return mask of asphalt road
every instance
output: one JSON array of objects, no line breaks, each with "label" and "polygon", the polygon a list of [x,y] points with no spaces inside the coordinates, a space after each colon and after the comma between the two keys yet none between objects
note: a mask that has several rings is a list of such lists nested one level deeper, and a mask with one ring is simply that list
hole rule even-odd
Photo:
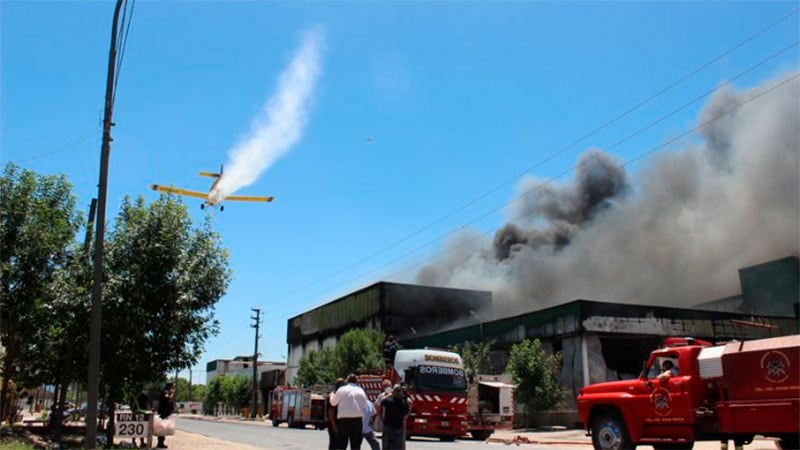
[{"label": "asphalt road", "polygon": [[[303,429],[292,429],[282,426],[277,428],[246,422],[238,423],[209,421],[180,418],[176,427],[183,431],[266,449],[287,449],[291,450],[326,449],[328,442],[327,430],[315,430],[310,427]],[[437,439],[419,438],[412,438],[407,444],[407,450],[422,449],[451,450],[486,449],[488,445],[482,441],[460,440],[453,442],[443,442]],[[572,446],[534,445],[526,444],[525,449],[540,449],[589,450],[591,446],[584,445]],[[365,450],[369,450],[369,445],[363,441],[361,448]],[[487,444],[494,447],[505,446],[504,444]]]},{"label": "asphalt road", "polygon": [[[274,450],[281,449],[298,450],[327,448],[328,438],[326,430],[315,430],[310,427],[303,429],[290,429],[283,425],[277,428],[269,426],[264,422],[242,422],[199,420],[190,418],[179,418],[177,428],[182,431],[219,439],[233,443]],[[590,438],[584,436],[581,430],[572,430],[559,433],[510,433],[498,432],[499,437],[527,437],[538,443],[522,443],[510,446],[530,450],[588,450],[592,448]],[[473,441],[468,439],[460,439],[453,442],[443,442],[436,439],[420,438],[412,438],[407,444],[407,450],[424,449],[449,450],[487,449],[487,447],[508,447],[510,443]],[[772,440],[757,439],[752,444],[745,446],[743,450],[775,450],[776,446]],[[721,447],[718,442],[696,442],[694,450],[717,450]],[[638,446],[639,450],[652,450],[652,446]],[[365,441],[360,448],[369,450],[369,446]],[[734,450],[732,441],[729,449]]]}]

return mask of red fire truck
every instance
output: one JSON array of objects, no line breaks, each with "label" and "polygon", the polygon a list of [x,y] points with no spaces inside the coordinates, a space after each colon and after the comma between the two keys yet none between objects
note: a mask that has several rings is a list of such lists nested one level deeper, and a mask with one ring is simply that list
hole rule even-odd
[{"label": "red fire truck", "polygon": [[359,383],[366,391],[370,399],[374,401],[380,393],[382,379],[389,379],[393,384],[404,383],[408,397],[411,402],[411,410],[406,423],[406,436],[426,436],[437,437],[445,441],[451,441],[467,432],[467,385],[462,362],[460,355],[449,351],[426,349],[418,350],[398,350],[395,355],[393,367],[387,368],[385,375],[364,375],[359,378]]},{"label": "red fire truck", "polygon": [[274,427],[278,427],[282,423],[287,423],[290,428],[303,428],[309,424],[320,430],[327,426],[326,405],[326,398],[323,390],[311,389],[304,389],[288,386],[280,386],[273,391],[270,409],[270,418]]},{"label": "red fire truck", "polygon": [[[733,440],[736,445],[748,444],[756,434],[776,438],[780,448],[800,448],[800,334],[713,346],[707,342],[686,338],[667,338],[662,348],[653,352],[645,364],[643,374],[637,379],[596,384],[581,388],[578,398],[579,413],[596,449],[629,449],[639,445],[651,445],[657,449],[691,449],[695,441],[710,440],[724,441]],[[666,361],[670,361],[677,370],[659,375]]]}]

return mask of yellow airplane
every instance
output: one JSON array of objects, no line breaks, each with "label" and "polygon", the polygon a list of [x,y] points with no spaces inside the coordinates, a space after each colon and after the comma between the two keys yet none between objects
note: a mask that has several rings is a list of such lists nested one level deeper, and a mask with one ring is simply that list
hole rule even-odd
[{"label": "yellow airplane", "polygon": [[204,199],[204,203],[201,204],[201,210],[207,206],[212,207],[219,204],[220,211],[224,211],[224,206],[220,204],[223,200],[261,202],[271,202],[275,199],[271,196],[239,196],[231,195],[220,199],[212,197],[211,194],[214,190],[221,179],[224,167],[222,165],[219,173],[207,172],[199,172],[200,176],[215,178],[215,180],[208,192],[204,192],[194,191],[167,186],[152,184],[151,188],[156,191]]}]

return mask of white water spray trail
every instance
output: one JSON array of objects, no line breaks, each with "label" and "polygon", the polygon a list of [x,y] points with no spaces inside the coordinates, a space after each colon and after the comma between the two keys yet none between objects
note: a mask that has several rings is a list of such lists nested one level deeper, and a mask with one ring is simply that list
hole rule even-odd
[{"label": "white water spray trail", "polygon": [[280,77],[276,91],[266,103],[262,111],[253,121],[250,129],[230,151],[223,176],[211,195],[217,201],[252,183],[279,158],[288,152],[300,139],[308,119],[309,109],[315,86],[320,73],[320,56],[324,43],[324,35],[321,27],[304,31],[302,42],[289,64]]}]

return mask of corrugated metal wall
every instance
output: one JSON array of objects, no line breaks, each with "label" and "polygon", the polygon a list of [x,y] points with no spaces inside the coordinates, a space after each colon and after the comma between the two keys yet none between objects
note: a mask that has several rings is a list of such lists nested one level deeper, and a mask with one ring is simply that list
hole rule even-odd
[{"label": "corrugated metal wall", "polygon": [[360,323],[380,314],[380,308],[381,284],[376,284],[295,317],[289,320],[287,332],[287,342],[292,343],[302,342],[305,337],[326,334]]}]

